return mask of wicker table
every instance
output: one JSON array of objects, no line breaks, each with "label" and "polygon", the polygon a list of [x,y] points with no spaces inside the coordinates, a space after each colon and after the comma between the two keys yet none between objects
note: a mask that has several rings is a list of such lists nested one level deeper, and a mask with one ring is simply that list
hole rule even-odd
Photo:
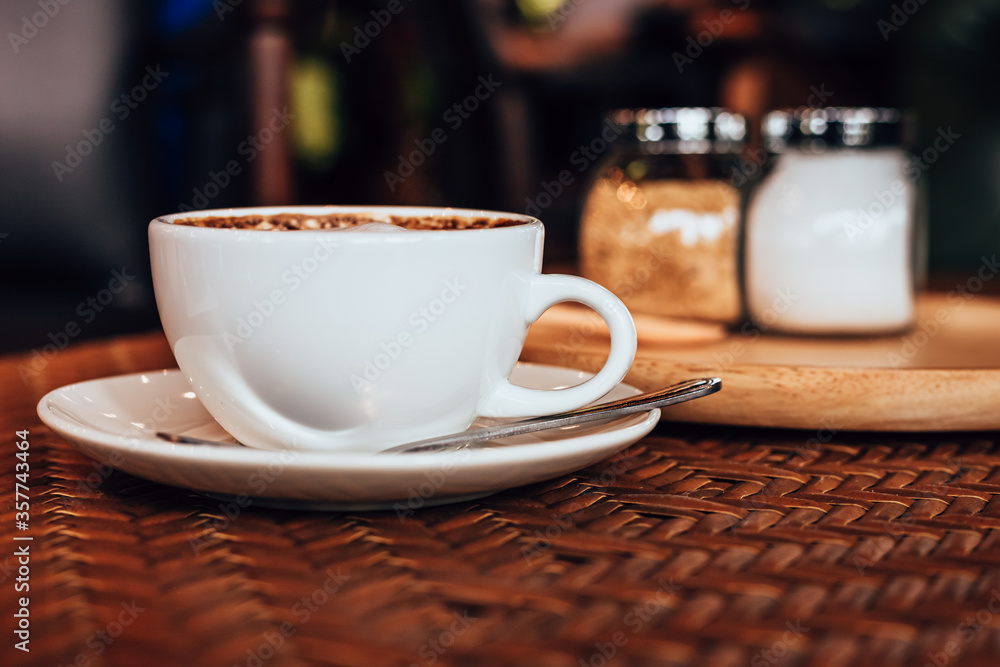
[{"label": "wicker table", "polygon": [[[27,353],[0,359],[4,446],[0,616],[4,626],[0,665],[359,665],[543,665],[574,667],[613,665],[1000,665],[1000,454],[996,434],[840,435],[822,444],[814,433],[665,425],[621,455],[571,475],[472,502],[422,510],[402,521],[394,513],[317,513],[249,508],[230,519],[222,502],[113,471],[84,456],[40,424],[34,406],[45,392],[70,382],[175,365],[162,335],[152,334],[70,347],[46,360]],[[14,506],[15,431],[30,430],[30,654],[14,649],[19,578]],[[217,537],[209,548],[192,548],[209,530]],[[96,474],[101,482],[93,489],[79,481]]]}]

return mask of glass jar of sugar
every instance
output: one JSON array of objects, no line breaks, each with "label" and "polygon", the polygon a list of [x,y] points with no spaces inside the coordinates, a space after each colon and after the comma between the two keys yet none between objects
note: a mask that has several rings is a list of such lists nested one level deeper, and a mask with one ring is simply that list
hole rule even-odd
[{"label": "glass jar of sugar", "polygon": [[909,175],[908,154],[901,148],[902,124],[898,110],[881,108],[805,108],[769,112],[765,117],[762,130],[766,148],[773,156],[766,175],[751,194],[746,216],[745,245],[745,293],[750,319],[764,330],[811,334],[879,334],[902,330],[913,324],[916,277],[922,272],[923,234],[917,213],[917,190]]},{"label": "glass jar of sugar", "polygon": [[736,323],[741,317],[740,269],[741,241],[741,184],[747,180],[738,168],[738,155],[743,148],[746,128],[744,117],[720,108],[659,108],[615,111],[609,119],[621,131],[612,153],[589,186],[581,217],[579,246],[582,275],[612,290],[634,312]]}]

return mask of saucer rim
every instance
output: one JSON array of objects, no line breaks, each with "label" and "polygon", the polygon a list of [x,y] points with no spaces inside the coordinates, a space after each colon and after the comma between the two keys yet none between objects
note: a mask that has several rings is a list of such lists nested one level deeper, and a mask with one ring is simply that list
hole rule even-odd
[{"label": "saucer rim", "polygon": [[[383,470],[412,469],[417,459],[446,465],[458,459],[461,464],[494,465],[511,461],[514,451],[516,463],[536,463],[565,453],[565,448],[587,444],[587,439],[604,437],[610,432],[621,433],[624,440],[638,433],[639,439],[655,427],[660,418],[660,410],[656,409],[619,418],[606,423],[600,430],[582,435],[569,435],[555,440],[496,447],[472,447],[459,450],[409,455],[382,455],[382,451],[366,452],[330,450],[322,451],[303,449],[266,449],[243,446],[221,447],[171,443],[157,439],[152,433],[133,436],[123,436],[72,421],[52,409],[52,403],[59,400],[63,394],[113,381],[123,382],[156,376],[165,381],[186,380],[179,369],[174,368],[107,376],[68,384],[46,393],[37,404],[37,413],[42,422],[56,433],[70,440],[79,448],[80,442],[104,451],[131,451],[141,447],[145,456],[171,461],[189,461],[193,458],[204,464],[260,466],[290,453],[295,456],[286,466],[307,468],[318,465],[358,466],[370,470],[374,461]],[[547,364],[519,362],[516,368],[574,373],[584,380],[593,374],[575,369]],[[624,388],[636,395],[642,391],[622,380],[615,386]],[[216,421],[206,413],[207,420]]]}]

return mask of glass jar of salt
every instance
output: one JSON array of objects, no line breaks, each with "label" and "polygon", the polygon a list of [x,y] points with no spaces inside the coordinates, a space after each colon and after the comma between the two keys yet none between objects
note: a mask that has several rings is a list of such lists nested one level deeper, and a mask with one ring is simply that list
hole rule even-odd
[{"label": "glass jar of salt", "polygon": [[736,323],[742,315],[740,285],[741,193],[738,187],[747,179],[736,169],[738,153],[743,149],[746,126],[744,118],[723,108],[690,108],[624,109],[612,113],[609,120],[620,132],[612,153],[589,186],[582,213],[579,246],[582,275],[610,289],[634,312]]},{"label": "glass jar of salt", "polygon": [[898,110],[881,108],[805,108],[769,112],[762,123],[765,147],[774,156],[765,175],[750,197],[745,228],[745,292],[749,318],[763,329],[792,333],[817,334],[878,334],[902,330],[913,323],[915,286],[922,267],[923,239],[917,220],[917,191],[907,172],[908,156],[901,147],[902,123]]}]

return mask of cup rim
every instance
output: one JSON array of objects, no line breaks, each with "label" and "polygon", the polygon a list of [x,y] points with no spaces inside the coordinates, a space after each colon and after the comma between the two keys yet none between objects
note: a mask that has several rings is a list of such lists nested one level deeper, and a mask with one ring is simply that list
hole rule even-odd
[{"label": "cup rim", "polygon": [[[455,231],[483,233],[500,233],[543,225],[539,219],[528,215],[494,210],[428,206],[384,205],[275,205],[209,209],[170,213],[158,216],[151,221],[149,225],[165,225],[173,228],[182,227],[186,232],[209,233],[260,233],[276,231],[269,230],[202,227],[175,224],[176,220],[203,217],[236,217],[252,215],[272,215],[284,213],[293,213],[309,215],[318,215],[342,213],[346,214],[372,212],[379,214],[412,217],[448,216],[492,219],[507,218],[519,221],[524,224],[500,227],[454,230],[433,230],[419,229],[406,231],[421,234],[450,234]],[[297,237],[301,234],[328,234],[330,229],[294,230]],[[353,235],[383,234],[377,232],[359,231]]]}]

